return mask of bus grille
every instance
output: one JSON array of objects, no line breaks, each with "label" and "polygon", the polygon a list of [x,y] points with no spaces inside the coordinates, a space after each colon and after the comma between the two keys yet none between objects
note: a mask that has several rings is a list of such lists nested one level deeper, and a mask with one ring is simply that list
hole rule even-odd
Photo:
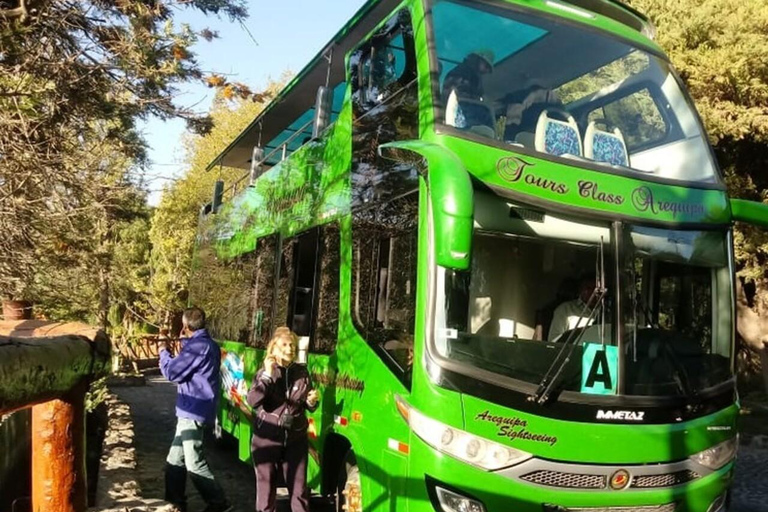
[{"label": "bus grille", "polygon": [[538,470],[519,477],[523,480],[540,485],[553,487],[587,489],[602,489],[606,487],[606,477],[603,475],[596,475],[569,473],[547,470]]},{"label": "bus grille", "polygon": [[547,512],[674,512],[676,508],[676,503],[668,503],[668,504],[648,506],[628,507],[616,507],[594,508],[569,508],[552,505],[544,505],[544,511]]},{"label": "bus grille", "polygon": [[686,483],[701,477],[696,471],[686,470],[672,473],[653,475],[641,475],[634,477],[630,487],[635,488],[653,488],[670,487]]}]

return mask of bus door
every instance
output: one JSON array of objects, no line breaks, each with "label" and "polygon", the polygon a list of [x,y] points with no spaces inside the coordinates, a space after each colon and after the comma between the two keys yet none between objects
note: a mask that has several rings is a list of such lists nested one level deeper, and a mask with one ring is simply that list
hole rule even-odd
[{"label": "bus door", "polygon": [[314,228],[301,234],[293,239],[290,244],[292,281],[290,287],[287,315],[287,324],[300,338],[304,338],[303,351],[308,347],[307,343],[313,334],[314,326],[313,319],[314,315],[319,255],[319,228]]}]

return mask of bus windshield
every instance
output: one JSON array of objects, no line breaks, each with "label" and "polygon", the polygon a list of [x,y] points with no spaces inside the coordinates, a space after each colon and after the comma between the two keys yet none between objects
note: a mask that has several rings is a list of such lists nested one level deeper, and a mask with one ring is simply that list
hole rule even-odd
[{"label": "bus windshield", "polygon": [[[464,271],[437,268],[434,346],[438,356],[459,364],[469,376],[480,372],[497,382],[500,375],[538,400],[543,385],[553,388],[553,397],[562,391],[593,393],[595,389],[585,389],[582,355],[595,348],[588,345],[613,346],[617,358],[624,358],[624,371],[605,394],[694,398],[697,394],[732,379],[732,290],[727,233],[719,231],[680,231],[627,225],[592,224],[509,204],[509,215],[478,201],[470,270]],[[530,385],[541,387],[534,395]],[[619,320],[623,329],[614,328]]]},{"label": "bus windshield", "polygon": [[732,277],[728,263],[726,234],[716,231],[675,231],[625,225],[622,244],[624,256],[622,290],[627,357],[626,390],[631,395],[690,395],[728,380],[731,376],[730,363],[733,322],[732,315]]},{"label": "bus windshield", "polygon": [[[512,207],[513,220],[505,221],[505,231],[477,229],[474,236],[470,271],[462,272],[443,269],[438,270],[435,345],[440,356],[465,364],[468,370],[479,369],[537,386],[559,369],[560,358],[576,344],[596,343],[615,345],[611,300],[599,290],[604,289],[610,294],[616,290],[612,277],[616,274],[605,270],[613,259],[610,249],[611,231],[608,225],[582,223]],[[560,389],[579,391],[581,386],[581,359],[573,356],[558,377]],[[478,204],[478,218],[487,215],[482,204]],[[489,209],[488,218],[504,218]]]},{"label": "bus windshield", "polygon": [[468,3],[449,0],[435,0],[431,8],[434,45],[433,72],[437,124],[509,147],[522,153],[546,155],[550,158],[569,158],[569,165],[586,165],[611,172],[619,171],[682,181],[709,183],[718,183],[718,173],[697,115],[668,62],[655,55],[600,32],[509,7],[496,7],[483,3]]}]

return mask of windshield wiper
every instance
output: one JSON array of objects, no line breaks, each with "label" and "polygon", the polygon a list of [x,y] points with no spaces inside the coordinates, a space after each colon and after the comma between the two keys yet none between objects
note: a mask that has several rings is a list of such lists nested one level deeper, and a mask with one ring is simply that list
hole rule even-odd
[{"label": "windshield wiper", "polygon": [[[552,392],[559,383],[560,379],[574,352],[585,332],[584,328],[589,326],[594,319],[598,310],[602,307],[607,290],[605,283],[603,244],[602,239],[597,257],[597,266],[599,270],[599,277],[589,299],[585,305],[576,327],[570,330],[560,350],[540,382],[535,392],[527,399],[541,405],[548,401]],[[601,339],[604,335],[601,328]],[[585,320],[584,314],[588,312]],[[589,304],[594,304],[590,308]]]},{"label": "windshield wiper", "polygon": [[[529,400],[540,404],[547,403],[552,391],[559,382],[561,376],[565,368],[571,360],[572,355],[582,338],[585,332],[584,327],[588,327],[594,319],[598,310],[601,306],[606,293],[605,287],[600,286],[596,286],[591,295],[590,302],[595,299],[595,305],[590,308],[586,304],[583,313],[589,312],[587,318],[582,314],[576,327],[570,331],[560,351],[539,384],[535,393],[529,396]],[[562,358],[567,348],[567,354]],[[585,319],[584,326],[581,325]]]}]

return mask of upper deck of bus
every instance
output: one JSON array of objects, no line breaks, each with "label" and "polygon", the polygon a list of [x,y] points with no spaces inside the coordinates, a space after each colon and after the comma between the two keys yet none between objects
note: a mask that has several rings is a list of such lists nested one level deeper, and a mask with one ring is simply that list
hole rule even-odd
[{"label": "upper deck of bus", "polygon": [[[261,143],[266,156],[260,166],[263,172],[289,158],[311,138],[317,88],[324,85],[333,89],[332,122],[346,111],[351,117],[354,100],[351,65],[375,67],[374,61],[354,63],[354,54],[371,34],[385,30],[384,22],[405,7],[411,16],[414,56],[405,55],[401,34],[387,46],[395,74],[402,74],[407,59],[412,58],[416,75],[411,86],[418,88],[419,138],[456,153],[473,178],[515,199],[549,202],[614,215],[638,218],[669,224],[725,224],[731,220],[723,182],[696,113],[679,80],[652,38],[654,29],[646,18],[622,3],[611,0],[509,0],[470,2],[455,0],[373,0],[366,3],[353,18],[235,140],[209,165],[248,169],[255,146]],[[484,77],[486,97],[468,98],[445,91],[446,79],[471,54],[491,55],[493,72]],[[533,118],[524,109],[531,106],[538,107]]]}]

